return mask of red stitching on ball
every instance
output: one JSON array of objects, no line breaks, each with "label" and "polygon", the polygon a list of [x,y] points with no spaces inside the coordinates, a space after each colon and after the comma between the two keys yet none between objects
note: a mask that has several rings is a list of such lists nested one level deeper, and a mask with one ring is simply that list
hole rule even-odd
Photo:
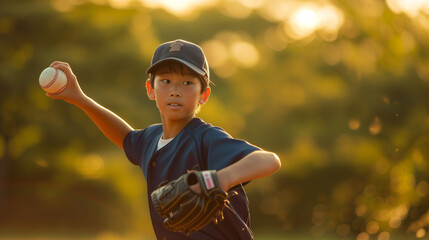
[{"label": "red stitching on ball", "polygon": [[62,91],[66,88],[67,85],[64,86],[57,91],[52,94],[56,94]]},{"label": "red stitching on ball", "polygon": [[55,73],[54,76],[51,81],[47,83],[47,84],[43,86],[41,85],[42,88],[48,88],[53,85],[56,80],[57,80],[59,71],[57,70],[59,69],[55,69]]}]

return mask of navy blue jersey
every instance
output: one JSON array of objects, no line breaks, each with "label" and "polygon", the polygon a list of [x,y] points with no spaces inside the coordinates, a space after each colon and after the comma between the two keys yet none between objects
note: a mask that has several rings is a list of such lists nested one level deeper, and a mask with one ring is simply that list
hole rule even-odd
[{"label": "navy blue jersey", "polygon": [[222,129],[206,123],[198,118],[194,118],[174,139],[165,146],[157,151],[157,144],[163,133],[162,124],[155,124],[143,130],[131,131],[124,140],[124,150],[128,158],[132,163],[141,167],[147,183],[147,189],[151,219],[157,239],[194,239],[198,240],[211,239],[254,239],[249,228],[250,220],[247,196],[241,184],[232,188],[231,191],[236,191],[239,195],[228,198],[237,215],[225,207],[224,214],[225,219],[217,224],[211,223],[199,231],[188,235],[167,231],[163,225],[163,220],[156,212],[151,201],[150,195],[162,182],[174,180],[191,170],[219,170],[238,161],[250,153],[261,149],[242,140],[234,139]]}]

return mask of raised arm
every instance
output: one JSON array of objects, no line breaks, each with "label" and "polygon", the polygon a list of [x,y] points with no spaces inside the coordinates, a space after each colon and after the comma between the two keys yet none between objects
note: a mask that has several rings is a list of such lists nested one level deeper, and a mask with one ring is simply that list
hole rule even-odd
[{"label": "raised arm", "polygon": [[56,61],[49,66],[63,70],[67,77],[68,83],[65,90],[57,94],[45,94],[53,99],[62,99],[82,109],[91,119],[108,139],[121,148],[123,148],[123,141],[126,136],[133,128],[130,126],[122,119],[114,113],[100,105],[84,94],[79,85],[76,77],[73,73],[68,63]]}]

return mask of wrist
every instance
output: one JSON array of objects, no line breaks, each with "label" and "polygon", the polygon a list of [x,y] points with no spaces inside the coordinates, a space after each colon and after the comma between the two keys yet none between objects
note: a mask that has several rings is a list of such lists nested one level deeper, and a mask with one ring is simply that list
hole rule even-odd
[{"label": "wrist", "polygon": [[82,109],[85,109],[89,107],[94,104],[96,104],[93,100],[84,94],[83,94],[69,100],[69,102],[74,105]]},{"label": "wrist", "polygon": [[232,186],[232,177],[230,173],[227,170],[223,169],[218,171],[217,170],[217,175],[220,186],[223,191],[227,192]]}]

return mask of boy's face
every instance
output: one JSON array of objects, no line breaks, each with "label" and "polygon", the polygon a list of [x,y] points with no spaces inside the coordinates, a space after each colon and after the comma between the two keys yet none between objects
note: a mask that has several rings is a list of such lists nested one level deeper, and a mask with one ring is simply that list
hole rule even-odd
[{"label": "boy's face", "polygon": [[170,120],[174,121],[189,120],[193,118],[196,109],[199,104],[203,105],[207,100],[210,93],[210,87],[201,93],[201,83],[198,77],[193,74],[188,68],[182,70],[182,74],[173,72],[172,70],[161,69],[156,72],[154,83],[154,87],[152,88],[148,80],[146,84],[149,98],[156,101],[162,120]]}]

